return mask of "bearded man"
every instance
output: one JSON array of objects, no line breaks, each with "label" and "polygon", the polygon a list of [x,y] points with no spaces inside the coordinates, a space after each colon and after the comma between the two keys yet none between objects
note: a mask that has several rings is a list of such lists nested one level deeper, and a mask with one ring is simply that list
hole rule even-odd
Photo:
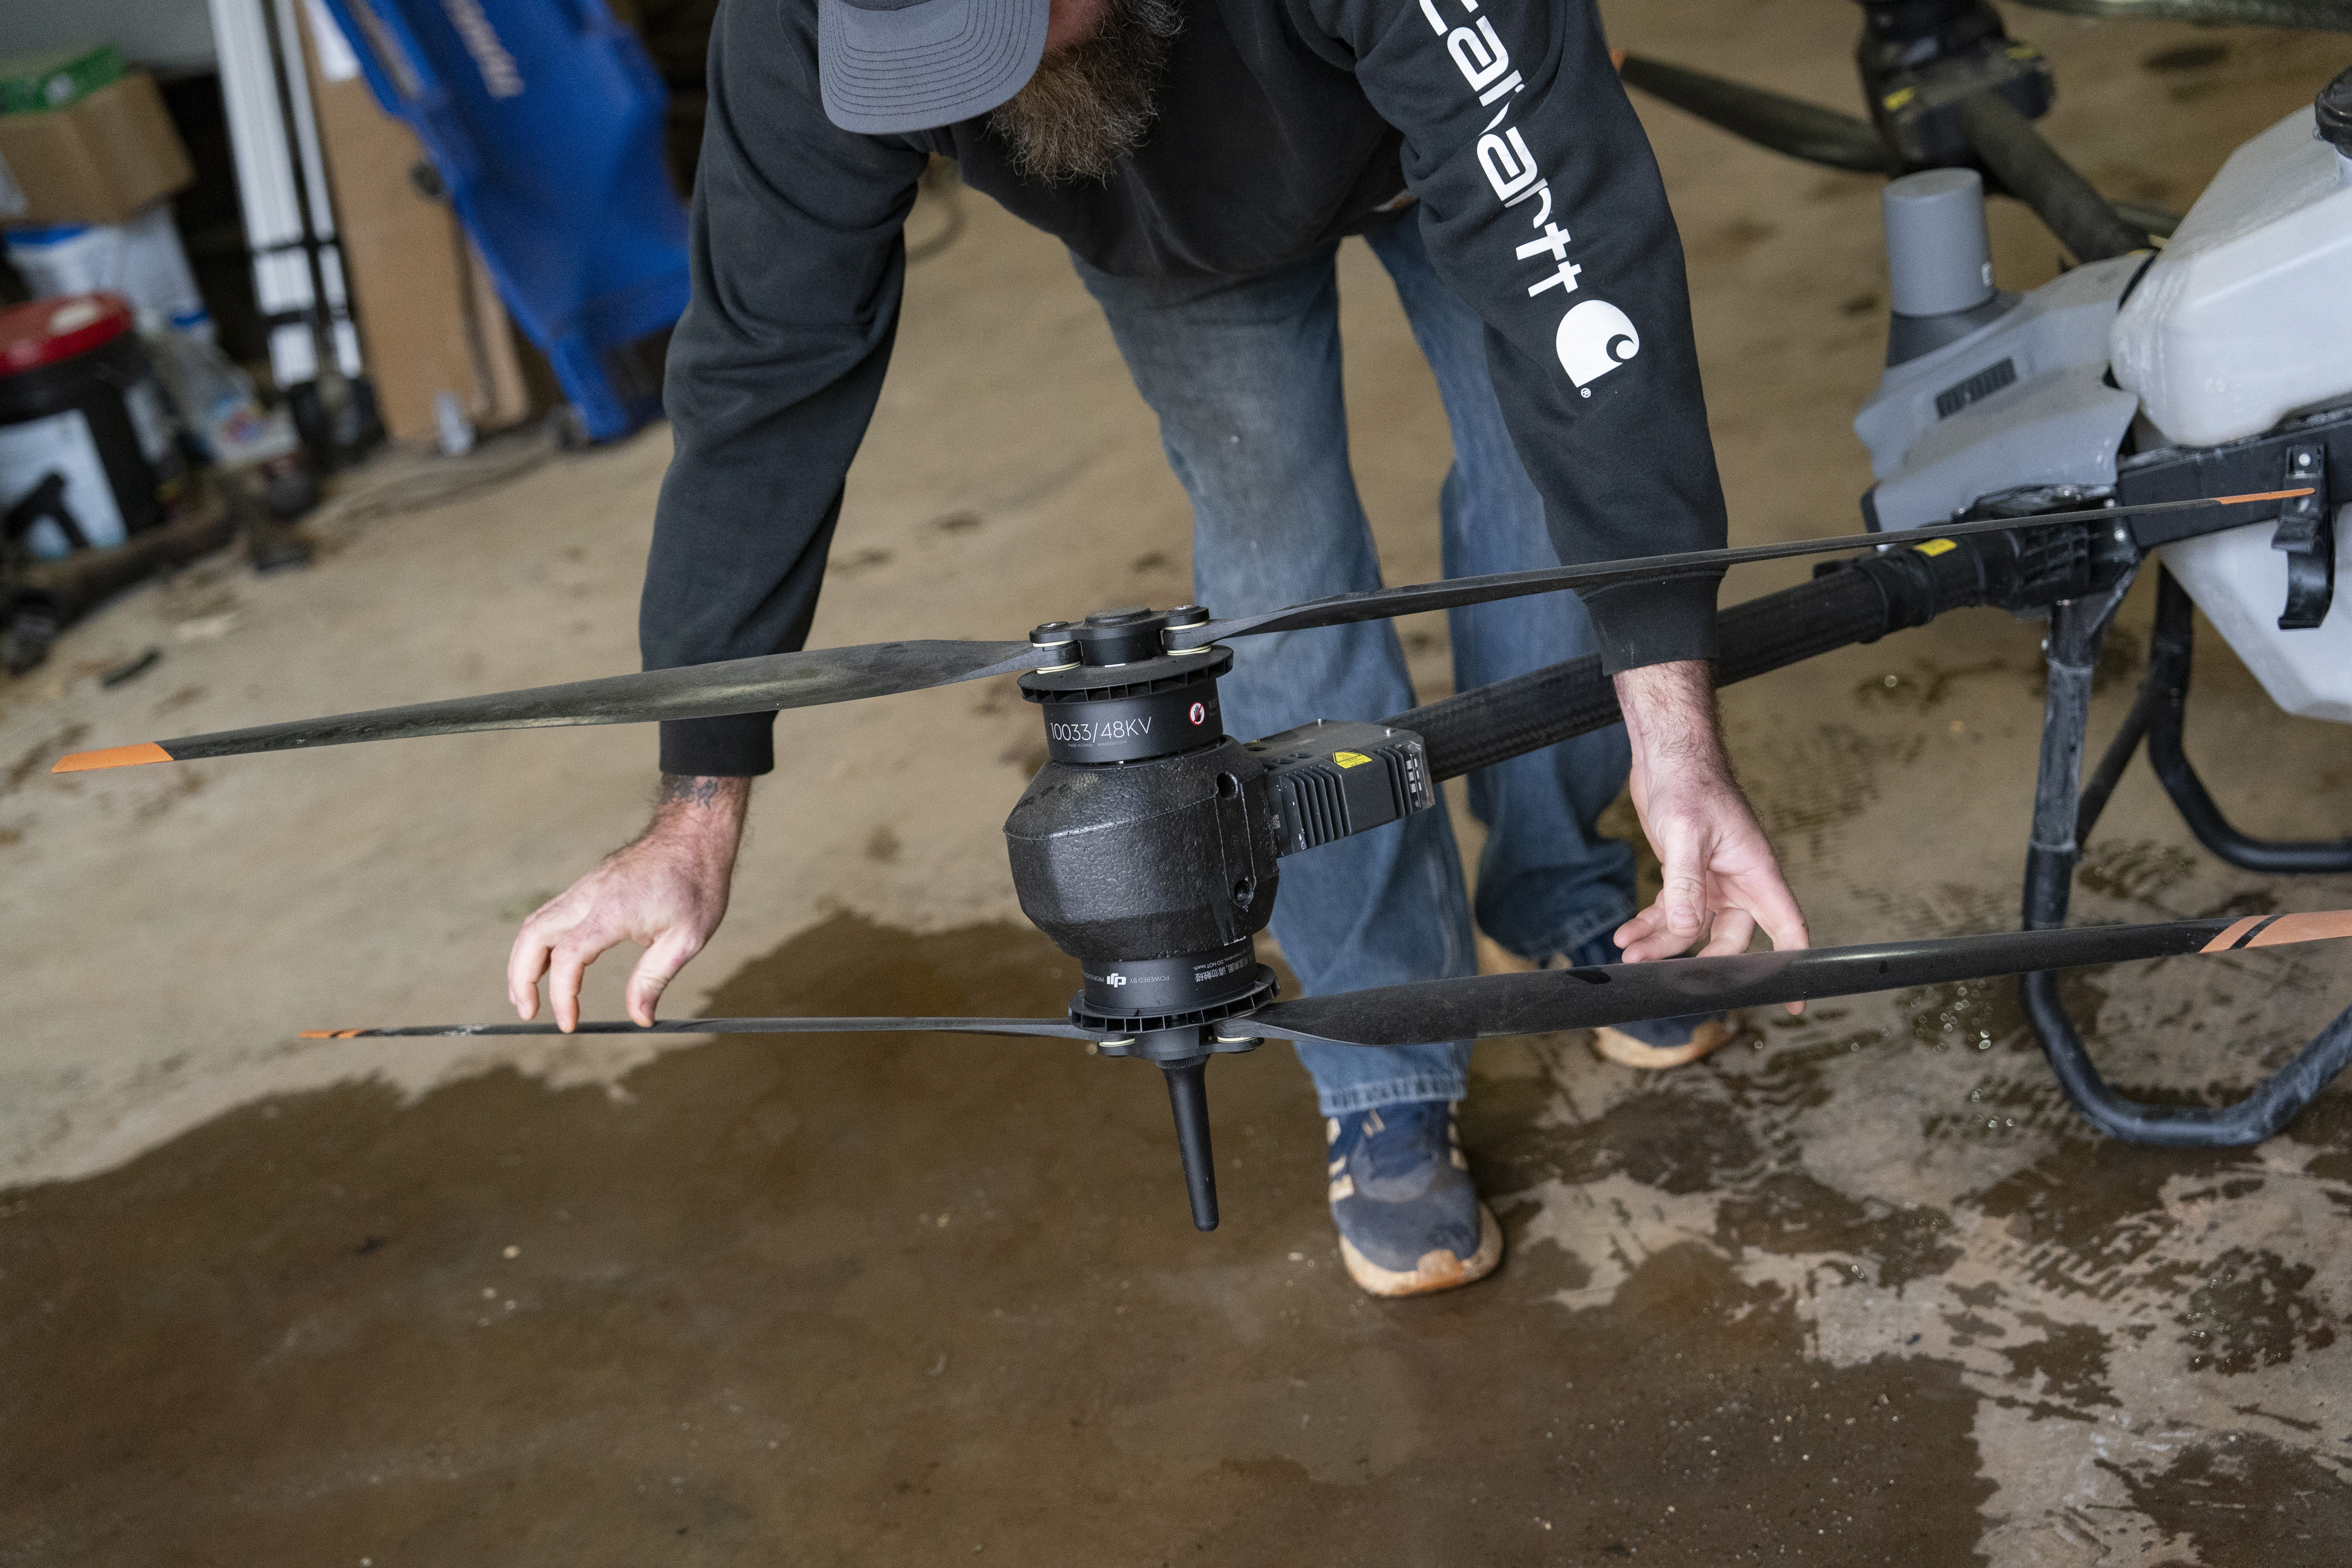
[{"label": "bearded man", "polygon": [[[1445,572],[1454,576],[1721,546],[1726,524],[1702,401],[1679,244],[1648,146],[1612,70],[1591,0],[725,0],[712,38],[708,121],[693,208],[693,298],[670,346],[666,398],[676,433],[641,607],[641,647],[649,669],[800,648],[809,629],[848,469],[881,388],[904,286],[903,222],[929,155],[957,159],[964,182],[1062,240],[1108,322],[1194,509],[1196,597],[1228,616],[1380,584],[1373,546],[1348,465],[1333,258],[1343,237],[1361,235],[1391,275],[1442,395],[1455,455],[1439,496]],[[1721,752],[1710,679],[1717,574],[1453,611],[1456,683],[1480,685],[1599,649],[1627,724],[1471,775],[1469,805],[1487,827],[1475,924],[1523,961],[1580,964],[1743,951],[1760,926],[1779,947],[1803,946],[1805,926]],[[559,1023],[573,1025],[583,966],[624,939],[645,945],[626,995],[639,1023],[721,919],[751,777],[771,771],[772,713],[665,723],[653,825],[524,924],[509,960],[510,997],[529,1019],[544,973]],[[1323,1110],[1332,1209],[1351,1277],[1382,1296],[1452,1288],[1494,1268],[1502,1237],[1472,1186],[1453,1125],[1470,1052],[1467,1041],[1386,1050],[1300,1044]],[[1309,994],[1475,973],[1473,912],[1445,813],[1434,811],[1286,862],[1272,929]],[[1257,638],[1222,686],[1228,727],[1245,738],[1325,718],[1370,719],[1413,705],[1398,638],[1383,621]],[[1727,1019],[1696,1016],[1601,1032],[1603,1054],[1644,1068],[1685,1062],[1728,1037]],[[1661,897],[1637,912],[1630,851],[1594,826],[1630,773],[1633,798],[1664,870]]]}]

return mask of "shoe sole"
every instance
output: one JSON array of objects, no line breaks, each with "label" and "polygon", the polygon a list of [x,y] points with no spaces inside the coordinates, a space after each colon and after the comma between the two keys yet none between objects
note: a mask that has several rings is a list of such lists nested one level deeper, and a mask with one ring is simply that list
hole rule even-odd
[{"label": "shoe sole", "polygon": [[1480,1243],[1474,1256],[1465,1263],[1450,1249],[1437,1248],[1424,1255],[1412,1271],[1396,1271],[1382,1268],[1363,1256],[1343,1234],[1340,1237],[1341,1256],[1351,1279],[1367,1293],[1380,1298],[1400,1298],[1429,1294],[1461,1288],[1488,1276],[1499,1263],[1503,1250],[1503,1234],[1492,1213],[1480,1201]]},{"label": "shoe sole", "polygon": [[1679,1046],[1663,1047],[1648,1045],[1616,1028],[1604,1026],[1594,1031],[1592,1048],[1601,1058],[1639,1069],[1653,1070],[1674,1068],[1696,1060],[1729,1042],[1738,1033],[1738,1015],[1731,1015],[1721,1020],[1710,1019],[1701,1024],[1689,1040]]}]

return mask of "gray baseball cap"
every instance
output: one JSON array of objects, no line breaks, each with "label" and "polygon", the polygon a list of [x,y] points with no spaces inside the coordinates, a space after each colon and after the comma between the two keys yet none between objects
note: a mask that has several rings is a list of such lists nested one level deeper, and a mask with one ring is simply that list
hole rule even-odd
[{"label": "gray baseball cap", "polygon": [[1042,58],[1051,0],[819,0],[819,61],[823,104],[829,120],[845,130],[865,133],[896,133],[945,126],[988,112],[1012,97],[1030,79]]}]

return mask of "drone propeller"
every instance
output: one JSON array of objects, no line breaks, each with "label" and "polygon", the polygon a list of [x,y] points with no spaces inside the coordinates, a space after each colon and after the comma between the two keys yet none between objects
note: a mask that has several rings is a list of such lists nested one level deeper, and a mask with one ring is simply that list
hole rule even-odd
[{"label": "drone propeller", "polygon": [[2102,963],[2352,937],[2352,910],[2010,932],[1786,952],[1770,952],[1433,981],[1278,1002],[1259,1010],[1247,1020],[1250,1029],[1370,1047],[1552,1032]]},{"label": "drone propeller", "polygon": [[[1443,979],[1276,1002],[1218,1025],[1221,1033],[1274,1035],[1346,1046],[1383,1047],[1554,1032],[2095,964],[2233,951],[2352,937],[2352,910],[1983,934]],[[1099,1040],[1103,1033],[1057,1018],[779,1016],[663,1020],[648,1027],[626,1021],[582,1021],[580,1034],[964,1033]],[[543,1022],[304,1031],[305,1039],[536,1036],[564,1033],[556,1023]]]},{"label": "drone propeller", "polygon": [[[1622,81],[1764,149],[1815,164],[1863,174],[1899,174],[1906,165],[1873,124],[1864,120],[1738,81],[1619,51],[1616,57]],[[2147,204],[2110,199],[2108,205],[2126,222],[2146,234],[2170,237],[2180,221],[2180,215]],[[2306,4],[2327,5],[2352,16],[2352,0],[2301,0]],[[2165,0],[2192,7],[2205,0]],[[2085,7],[2097,6],[2103,0],[2083,0]]]},{"label": "drone propeller", "polygon": [[2259,26],[2295,29],[2352,32],[2352,4],[2345,0],[2022,0],[2026,4],[2042,9],[2103,18],[2180,21],[2213,26]]},{"label": "drone propeller", "polygon": [[[581,1021],[572,1032],[581,1034],[709,1034],[925,1032],[1040,1037],[1097,1040],[1101,1031],[1082,1029],[1061,1018],[893,1017],[740,1017],[661,1020],[647,1027],[630,1021]],[[303,1031],[304,1039],[532,1036],[552,1035],[565,1032],[551,1022]]]},{"label": "drone propeller", "polygon": [[1619,56],[1619,73],[1623,81],[1721,129],[1770,150],[1810,163],[1865,174],[1895,174],[1901,164],[1874,127],[1866,121],[1753,86],[1630,54]]},{"label": "drone propeller", "polygon": [[[2352,937],[2352,910],[2017,932],[1442,980],[1274,1003],[1216,1025],[1217,1048],[1247,1047],[1259,1032],[1338,1045],[1376,1047],[1543,1033],[2084,965]],[[1100,1033],[1052,1018],[906,1017],[686,1018],[643,1027],[628,1022],[585,1022],[576,1031],[583,1034],[960,1033],[1097,1039]],[[1203,1074],[1210,1048],[1204,1042],[1197,1052],[1158,1059],[1166,1078],[1194,1224],[1206,1232],[1218,1219]],[[304,1032],[311,1039],[551,1035],[562,1031],[550,1022]]]},{"label": "drone propeller", "polygon": [[1351,593],[1261,614],[1170,629],[1165,637],[1171,650],[1181,651],[1234,637],[1314,628],[1450,608],[1570,588],[1589,588],[1692,574],[1748,563],[1851,550],[1877,549],[2032,526],[2110,520],[2174,510],[2276,501],[2313,492],[2305,489],[2040,513],[2020,518],[1989,518],[1928,527],[1620,560]]},{"label": "drone propeller", "polygon": [[856,646],[773,655],[425,703],[70,754],[51,770],[65,773],[383,740],[486,731],[687,720],[815,706],[914,690],[1039,668],[1049,657],[1028,642],[910,641]]},{"label": "drone propeller", "polygon": [[[353,742],[482,731],[681,720],[805,707],[897,693],[1042,668],[1058,656],[1029,643],[918,641],[866,645],[774,655],[72,753],[54,763],[52,773],[68,773]],[[1228,637],[1333,626],[1574,588],[1594,587],[1803,555],[1907,543],[2025,527],[2286,500],[2312,493],[2307,488],[1958,522],[1942,526],[1646,557],[1349,594],[1259,615],[1168,629],[1167,647],[1181,653]]]}]

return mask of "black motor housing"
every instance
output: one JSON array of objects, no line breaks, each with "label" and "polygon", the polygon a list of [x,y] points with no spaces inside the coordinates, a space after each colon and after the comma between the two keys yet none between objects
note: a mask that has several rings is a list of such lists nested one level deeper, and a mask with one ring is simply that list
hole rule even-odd
[{"label": "black motor housing", "polygon": [[1081,965],[1087,983],[1080,1003],[1087,1012],[1139,1018],[1192,1013],[1255,989],[1250,939],[1268,922],[1278,876],[1265,768],[1245,746],[1223,740],[1171,756],[1114,764],[1045,763],[1005,821],[1005,831],[1016,892],[1026,917]]},{"label": "black motor housing", "polygon": [[1044,710],[1050,756],[1004,824],[1013,878],[1025,916],[1080,964],[1085,986],[1072,1003],[1072,1016],[1118,1037],[1209,1024],[1265,1000],[1272,979],[1255,962],[1251,940],[1268,921],[1277,887],[1275,813],[1264,764],[1249,748],[1223,735],[1214,684],[1233,658],[1221,646],[1168,656],[1158,635],[1171,619],[1205,618],[1205,612],[1110,611],[1075,626],[1053,622],[1034,635],[1041,646],[1068,647],[1069,663],[1023,677],[1024,696]]}]

